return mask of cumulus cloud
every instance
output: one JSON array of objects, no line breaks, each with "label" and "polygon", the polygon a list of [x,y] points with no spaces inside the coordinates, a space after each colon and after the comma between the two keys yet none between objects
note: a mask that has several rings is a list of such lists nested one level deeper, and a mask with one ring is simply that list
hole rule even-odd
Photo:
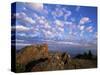
[{"label": "cumulus cloud", "polygon": [[70,24],[71,26],[72,22],[71,21],[69,22],[70,21],[65,21],[65,24]]},{"label": "cumulus cloud", "polygon": [[46,39],[49,38],[51,39],[54,35],[53,36],[53,32],[48,30],[49,31],[43,30],[43,34]]},{"label": "cumulus cloud", "polygon": [[51,31],[47,31],[47,35],[52,35],[52,32]]},{"label": "cumulus cloud", "polygon": [[84,25],[80,25],[78,26],[81,31],[84,30],[85,26]]},{"label": "cumulus cloud", "polygon": [[17,33],[18,36],[24,37],[28,36],[24,33]]},{"label": "cumulus cloud", "polygon": [[16,18],[26,22],[31,24],[35,24],[36,23],[35,20],[34,20],[30,17],[25,14],[27,13],[21,12],[17,13],[16,14]]},{"label": "cumulus cloud", "polygon": [[93,26],[90,26],[85,29],[89,32],[93,32]]},{"label": "cumulus cloud", "polygon": [[35,19],[39,19],[40,18],[39,15],[33,12],[32,15]]},{"label": "cumulus cloud", "polygon": [[27,15],[23,12],[16,12],[18,13],[14,14],[15,17],[19,19],[22,18],[26,17]]},{"label": "cumulus cloud", "polygon": [[60,30],[60,32],[64,32],[64,28],[59,27],[58,30]]},{"label": "cumulus cloud", "polygon": [[89,17],[83,17],[82,19],[81,17],[79,24],[84,24],[91,21]]},{"label": "cumulus cloud", "polygon": [[33,34],[27,35],[32,38],[34,37],[37,37],[39,35],[35,33],[36,34]]},{"label": "cumulus cloud", "polygon": [[67,20],[70,15],[71,17],[72,12],[68,10],[64,11],[66,12],[64,15],[64,20]]},{"label": "cumulus cloud", "polygon": [[73,36],[73,37],[77,35],[79,33],[75,32],[69,31],[69,35]]},{"label": "cumulus cloud", "polygon": [[63,16],[63,11],[61,9],[57,8],[56,7],[55,11],[52,12],[52,15],[56,17],[59,17]]},{"label": "cumulus cloud", "polygon": [[44,28],[47,29],[51,29],[51,27],[48,23],[47,21],[44,25]]},{"label": "cumulus cloud", "polygon": [[56,25],[62,27],[63,27],[63,25],[62,21],[56,19],[55,22]]},{"label": "cumulus cloud", "polygon": [[41,3],[25,3],[35,10],[40,12],[41,11],[43,10],[43,4]]},{"label": "cumulus cloud", "polygon": [[36,23],[34,19],[33,21],[33,19],[29,17],[26,17],[22,19],[25,20],[23,21],[30,23],[31,24],[35,24]]},{"label": "cumulus cloud", "polygon": [[15,25],[17,26],[12,26],[12,29],[16,29],[18,31],[29,31],[30,29],[31,28],[21,25]]}]

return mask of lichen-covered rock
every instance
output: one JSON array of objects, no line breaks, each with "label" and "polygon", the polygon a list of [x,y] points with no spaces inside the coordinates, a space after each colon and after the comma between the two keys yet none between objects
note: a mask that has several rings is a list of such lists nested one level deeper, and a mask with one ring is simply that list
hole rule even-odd
[{"label": "lichen-covered rock", "polygon": [[[68,65],[71,60],[70,55],[66,53],[58,52],[48,52],[48,45],[46,44],[36,44],[38,45],[33,45],[24,47],[17,55],[16,53],[16,63],[25,65],[25,69],[24,67],[25,72],[35,71],[33,72],[38,71],[42,71],[57,70],[61,70],[65,69],[65,67],[66,63]],[[17,68],[20,68],[22,70],[23,69],[22,66],[19,65]]]},{"label": "lichen-covered rock", "polygon": [[16,53],[16,62],[22,64],[26,64],[32,60],[34,59],[35,60],[36,59],[48,57],[48,45],[46,44],[41,44],[39,45],[33,45],[24,47],[17,55]]},{"label": "lichen-covered rock", "polygon": [[69,63],[71,60],[71,58],[69,54],[65,53],[63,53],[62,56],[62,60],[64,63],[65,64],[69,64]]}]

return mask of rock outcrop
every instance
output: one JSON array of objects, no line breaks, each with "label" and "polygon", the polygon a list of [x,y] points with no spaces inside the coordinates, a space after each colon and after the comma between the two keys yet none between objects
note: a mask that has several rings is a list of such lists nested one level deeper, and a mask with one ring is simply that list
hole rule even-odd
[{"label": "rock outcrop", "polygon": [[34,60],[42,58],[44,58],[48,57],[48,45],[47,44],[43,44],[41,45],[33,45],[24,47],[17,55],[16,53],[16,63],[25,64],[26,64],[31,61]]},{"label": "rock outcrop", "polygon": [[[48,45],[46,44],[40,44],[36,45],[33,45],[24,47],[20,52],[19,51],[17,55],[16,53],[16,59],[17,69],[20,69],[18,68],[22,69],[23,68],[25,72],[36,71],[42,71],[57,70],[63,70],[65,68],[65,64],[69,64],[70,60],[71,60],[70,55],[66,53],[56,52],[49,52],[48,49]],[[24,68],[22,67],[24,64]],[[21,68],[20,66],[21,64]]]}]

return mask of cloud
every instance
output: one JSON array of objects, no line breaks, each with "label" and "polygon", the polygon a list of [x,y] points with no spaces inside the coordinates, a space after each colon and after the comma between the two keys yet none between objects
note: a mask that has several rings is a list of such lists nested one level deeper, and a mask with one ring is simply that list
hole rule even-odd
[{"label": "cloud", "polygon": [[19,42],[24,42],[26,40],[21,40],[23,39],[19,40],[21,39],[17,39],[13,40],[10,41],[14,41]]},{"label": "cloud", "polygon": [[45,9],[42,11],[46,14],[48,14],[49,13],[47,9]]},{"label": "cloud", "polygon": [[16,14],[16,18],[23,21],[31,24],[35,24],[36,23],[35,20],[34,21],[31,17],[27,17],[29,16],[25,14],[27,13],[21,12],[17,13]]},{"label": "cloud", "polygon": [[40,19],[39,15],[33,12],[32,15],[35,19]]},{"label": "cloud", "polygon": [[80,43],[72,42],[65,42],[61,41],[56,43],[61,44],[66,44],[76,46],[80,46],[81,44]]},{"label": "cloud", "polygon": [[35,20],[34,20],[30,17],[27,17],[23,18],[24,21],[30,23],[31,24],[35,24],[36,23]]},{"label": "cloud", "polygon": [[66,21],[65,24],[66,24],[69,25],[67,24],[71,25],[72,23],[73,22]]},{"label": "cloud", "polygon": [[40,19],[39,21],[38,19],[39,24],[44,24],[45,23],[44,20]]},{"label": "cloud", "polygon": [[85,26],[84,25],[80,25],[78,26],[81,31],[84,30]]},{"label": "cloud", "polygon": [[81,17],[79,24],[84,24],[91,21],[89,17],[83,17],[82,19]]},{"label": "cloud", "polygon": [[25,40],[16,39],[16,42],[24,42]]},{"label": "cloud", "polygon": [[16,19],[17,17],[18,19],[23,18],[27,16],[24,12],[18,12],[20,13],[16,12],[18,13],[14,14]]},{"label": "cloud", "polygon": [[56,17],[60,17],[64,15],[62,14],[64,14],[62,10],[58,8],[56,8],[55,11],[52,12],[52,15]]},{"label": "cloud", "polygon": [[16,43],[16,46],[28,46],[32,44],[26,43]]},{"label": "cloud", "polygon": [[64,28],[59,27],[58,30],[60,30],[60,32],[64,32]]},{"label": "cloud", "polygon": [[29,37],[33,38],[31,37],[37,37],[39,35],[35,33],[36,34],[31,34],[27,36]]},{"label": "cloud", "polygon": [[83,37],[84,31],[81,31],[80,33],[80,37]]},{"label": "cloud", "polygon": [[24,33],[17,33],[17,35],[22,37],[26,37],[28,36]]},{"label": "cloud", "polygon": [[62,27],[63,27],[63,25],[62,21],[56,19],[55,22],[56,25]]},{"label": "cloud", "polygon": [[43,5],[42,3],[25,3],[35,10],[41,12],[42,11],[44,6]]},{"label": "cloud", "polygon": [[79,33],[75,32],[69,31],[69,35],[73,36],[73,37],[77,35]]},{"label": "cloud", "polygon": [[72,12],[68,10],[66,10],[64,16],[64,20],[67,20],[70,15],[71,17]]},{"label": "cloud", "polygon": [[30,29],[31,28],[21,25],[15,25],[17,26],[12,26],[12,29],[16,29],[16,31],[29,31]]},{"label": "cloud", "polygon": [[47,31],[46,35],[47,34],[48,35],[52,35],[52,32],[51,31]]},{"label": "cloud", "polygon": [[47,29],[51,29],[51,27],[47,21],[44,25],[44,28]]},{"label": "cloud", "polygon": [[93,32],[93,26],[90,26],[85,29],[89,32]]}]

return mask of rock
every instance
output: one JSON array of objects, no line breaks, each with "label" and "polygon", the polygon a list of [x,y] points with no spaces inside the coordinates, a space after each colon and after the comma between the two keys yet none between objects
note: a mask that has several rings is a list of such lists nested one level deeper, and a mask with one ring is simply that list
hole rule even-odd
[{"label": "rock", "polygon": [[48,57],[48,45],[46,44],[41,44],[39,45],[35,45],[27,46],[21,49],[21,51],[17,54],[16,55],[16,62],[22,64],[26,64],[32,60],[41,59],[39,58],[44,58]]},{"label": "rock", "polygon": [[69,63],[71,60],[71,58],[69,54],[65,53],[63,53],[62,56],[62,60],[64,63],[65,64],[69,64]]},{"label": "rock", "polygon": [[[48,52],[48,45],[46,44],[39,44],[35,45],[27,46],[20,50],[22,51],[18,52],[18,54],[16,54],[16,63],[20,64],[24,64],[25,66],[25,70],[26,72],[35,71],[33,72],[38,71],[42,71],[57,70],[61,70],[65,69],[65,66],[67,63],[68,65],[71,60],[71,58],[69,54],[60,52],[50,52],[52,53]],[[21,65],[21,69],[24,69],[22,67]]]}]

